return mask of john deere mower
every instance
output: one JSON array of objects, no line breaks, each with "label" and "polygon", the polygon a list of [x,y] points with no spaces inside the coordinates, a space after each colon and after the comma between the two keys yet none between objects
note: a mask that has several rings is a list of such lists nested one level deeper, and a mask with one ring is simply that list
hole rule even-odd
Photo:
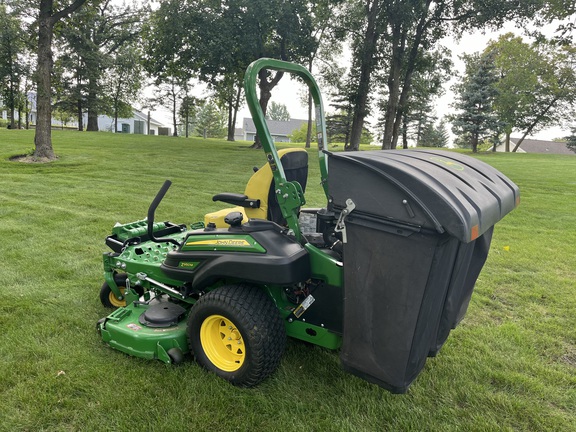
[{"label": "john deere mower", "polygon": [[[266,164],[255,172],[243,193],[220,193],[213,198],[233,206],[205,216],[205,220],[191,226],[155,221],[155,211],[171,184],[167,180],[151,203],[146,220],[116,225],[105,241],[112,251],[103,254],[105,280],[100,293],[102,304],[116,309],[96,324],[101,337],[108,346],[134,356],[177,364],[191,354],[202,367],[239,386],[255,386],[275,371],[282,357],[287,336],[338,351],[344,370],[399,394],[406,391],[423,367],[427,358],[436,354],[465,313],[477,278],[487,257],[494,225],[520,203],[518,186],[488,164],[457,153],[427,150],[328,152],[321,94],[313,76],[302,66],[270,59],[260,59],[248,66],[244,82],[247,101],[266,156]],[[258,74],[265,69],[296,74],[308,85],[315,104],[320,180],[326,199],[325,208],[304,208],[309,156],[303,149],[276,150],[255,92]]]}]

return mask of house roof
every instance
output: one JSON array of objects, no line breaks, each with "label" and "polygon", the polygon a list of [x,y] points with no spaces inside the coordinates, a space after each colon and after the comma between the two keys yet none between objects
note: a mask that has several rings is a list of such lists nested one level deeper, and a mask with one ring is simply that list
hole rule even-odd
[{"label": "house roof", "polygon": [[[552,141],[529,139],[524,139],[519,148],[528,153],[558,154],[571,155],[576,155],[571,149],[567,147],[566,142],[562,141]],[[511,137],[510,139],[512,148],[516,145],[520,138],[515,138]]]},{"label": "house roof", "polygon": [[[267,118],[266,122],[268,126],[271,135],[282,136],[287,136],[293,133],[293,131],[299,129],[303,123],[307,123],[307,120],[297,119],[291,119],[288,121],[282,121],[268,120]],[[243,128],[246,133],[256,133],[255,124],[251,118],[243,118]]]}]

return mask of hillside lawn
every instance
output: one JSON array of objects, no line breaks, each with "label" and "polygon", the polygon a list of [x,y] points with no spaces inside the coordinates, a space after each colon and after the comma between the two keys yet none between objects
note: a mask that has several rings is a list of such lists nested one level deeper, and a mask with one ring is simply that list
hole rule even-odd
[{"label": "hillside lawn", "polygon": [[[338,353],[290,339],[279,370],[255,389],[240,389],[206,372],[189,359],[178,367],[131,357],[105,346],[95,331],[96,321],[108,313],[97,298],[103,279],[101,253],[108,251],[103,241],[116,221],[124,223],[144,218],[150,202],[166,178],[174,183],[158,210],[157,219],[189,224],[203,219],[203,214],[223,207],[210,199],[218,192],[242,192],[254,166],[265,164],[264,152],[248,149],[250,143],[120,134],[55,131],[52,138],[59,160],[45,165],[9,161],[10,157],[32,151],[33,131],[0,130],[0,431],[415,431],[576,431],[576,157],[526,154],[481,154],[476,157],[498,168],[521,188],[521,206],[496,225],[490,254],[476,286],[467,315],[435,359],[431,358],[406,395],[395,395],[340,370]],[[316,149],[310,151],[311,165],[307,197],[309,206],[324,206],[319,184]]]}]

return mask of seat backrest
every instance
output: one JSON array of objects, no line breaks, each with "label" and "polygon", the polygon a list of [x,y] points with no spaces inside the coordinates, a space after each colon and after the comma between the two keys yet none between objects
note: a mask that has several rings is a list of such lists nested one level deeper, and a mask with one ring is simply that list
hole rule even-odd
[{"label": "seat backrest", "polygon": [[[287,222],[282,216],[280,208],[276,199],[275,188],[272,171],[268,163],[261,168],[251,177],[246,186],[244,194],[250,198],[260,200],[260,207],[255,209],[251,208],[245,208],[246,217],[251,218],[267,219],[283,225]],[[307,180],[308,170],[308,154],[305,149],[297,148],[281,149],[278,152],[286,177],[287,181],[297,181],[305,192]]]}]

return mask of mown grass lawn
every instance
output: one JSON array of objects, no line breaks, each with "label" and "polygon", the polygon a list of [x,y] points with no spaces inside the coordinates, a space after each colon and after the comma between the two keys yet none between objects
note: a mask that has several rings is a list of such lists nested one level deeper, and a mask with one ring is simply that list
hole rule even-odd
[{"label": "mown grass lawn", "polygon": [[[95,322],[108,313],[98,299],[102,276],[101,254],[106,251],[104,239],[115,222],[130,222],[144,217],[150,202],[166,177],[174,183],[158,211],[158,219],[187,224],[202,219],[203,214],[222,207],[210,198],[219,191],[241,192],[253,166],[264,164],[264,152],[247,149],[247,143],[228,143],[221,141],[98,133],[54,132],[53,139],[59,161],[42,165],[11,162],[8,158],[31,150],[34,132],[0,130],[0,431],[100,431],[407,431],[576,430],[576,157],[516,154],[484,154],[477,156],[502,171],[521,187],[522,205],[497,225],[488,261],[478,281],[467,315],[435,359],[431,358],[406,395],[394,395],[340,370],[338,353],[290,340],[278,372],[255,389],[238,389],[202,370],[191,360],[177,367],[127,356],[104,345],[95,331]],[[323,205],[319,182],[310,180],[307,196],[310,206]],[[317,179],[316,152],[311,151],[311,179]]]}]

